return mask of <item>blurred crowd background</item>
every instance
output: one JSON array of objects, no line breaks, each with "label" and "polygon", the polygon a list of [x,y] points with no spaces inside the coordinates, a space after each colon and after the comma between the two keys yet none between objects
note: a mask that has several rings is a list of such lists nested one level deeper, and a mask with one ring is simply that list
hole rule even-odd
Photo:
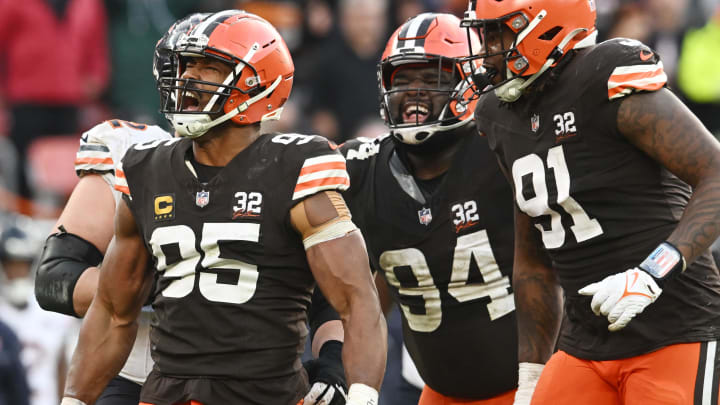
[{"label": "blurred crowd background", "polygon": [[[32,298],[32,262],[77,180],[72,166],[81,133],[104,120],[114,118],[169,127],[158,111],[159,100],[151,70],[154,44],[175,20],[193,12],[210,12],[236,7],[261,15],[277,27],[294,56],[296,70],[295,85],[282,119],[271,130],[319,134],[338,142],[358,136],[375,137],[385,132],[379,113],[376,67],[390,33],[405,20],[424,11],[449,12],[461,16],[467,6],[467,0],[77,0],[0,0],[0,262],[0,321],[10,325],[11,332],[0,324],[0,394],[15,374],[8,374],[18,359],[26,371],[33,405],[56,404],[69,345],[77,323],[66,317],[42,312]],[[720,0],[597,0],[599,40],[617,37],[635,38],[651,46],[661,57],[673,90],[716,136],[720,136]],[[403,359],[398,332],[391,334],[391,347],[400,347],[390,358],[389,370],[400,376]],[[13,333],[19,337],[20,346],[13,344]],[[397,315],[390,317],[397,326]],[[405,380],[416,380],[410,373]]]}]

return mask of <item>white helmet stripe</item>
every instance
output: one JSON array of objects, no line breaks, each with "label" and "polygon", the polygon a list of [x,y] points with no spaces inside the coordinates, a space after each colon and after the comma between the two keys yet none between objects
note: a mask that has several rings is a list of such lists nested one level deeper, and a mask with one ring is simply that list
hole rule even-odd
[{"label": "white helmet stripe", "polygon": [[190,34],[190,36],[196,35],[201,33],[208,37],[209,37],[215,27],[215,23],[219,23],[234,15],[241,13],[239,10],[227,10],[222,12],[214,14],[213,16],[200,23],[194,28]]},{"label": "white helmet stripe", "polygon": [[[429,27],[432,22],[437,16],[433,13],[423,13],[408,21],[399,34],[400,39],[397,43],[397,49],[424,47],[424,38],[417,39],[416,37],[426,35]],[[404,40],[401,38],[412,38]]]}]

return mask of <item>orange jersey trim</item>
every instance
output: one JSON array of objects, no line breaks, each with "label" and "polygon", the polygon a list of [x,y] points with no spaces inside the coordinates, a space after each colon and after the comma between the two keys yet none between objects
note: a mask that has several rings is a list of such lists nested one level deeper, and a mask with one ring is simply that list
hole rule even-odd
[{"label": "orange jersey trim", "polygon": [[629,88],[640,90],[654,91],[660,89],[665,85],[665,81],[640,84],[640,81],[650,79],[664,75],[664,71],[662,67],[659,68],[651,72],[642,72],[611,75],[608,82],[616,83],[616,86],[608,90],[608,97],[611,98]]},{"label": "orange jersey trim", "polygon": [[327,163],[322,163],[304,167],[301,170],[299,176],[301,176],[317,172],[328,170],[346,170],[346,164],[343,162],[329,162]]},{"label": "orange jersey trim", "polygon": [[113,159],[109,157],[107,158],[89,158],[85,157],[87,158],[78,158],[74,161],[76,165],[87,164],[108,164],[112,165],[114,164]]},{"label": "orange jersey trim", "polygon": [[335,185],[339,186],[343,185],[348,186],[350,185],[348,178],[344,177],[328,177],[319,179],[308,181],[297,184],[294,191],[295,193],[316,187],[329,186]]},{"label": "orange jersey trim", "polygon": [[116,184],[115,186],[114,184],[114,189],[119,191],[127,195],[130,195],[130,192],[129,187],[125,186],[121,186]]}]

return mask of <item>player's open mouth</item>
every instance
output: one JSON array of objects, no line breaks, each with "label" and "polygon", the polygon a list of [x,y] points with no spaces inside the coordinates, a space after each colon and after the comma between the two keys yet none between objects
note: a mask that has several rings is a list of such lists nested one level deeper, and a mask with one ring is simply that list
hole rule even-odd
[{"label": "player's open mouth", "polygon": [[193,92],[185,92],[182,99],[181,110],[186,111],[199,111],[199,102],[198,95]]},{"label": "player's open mouth", "polygon": [[404,109],[402,114],[403,122],[406,123],[423,123],[428,119],[429,115],[429,106],[421,103],[413,102],[414,103],[407,104]]}]

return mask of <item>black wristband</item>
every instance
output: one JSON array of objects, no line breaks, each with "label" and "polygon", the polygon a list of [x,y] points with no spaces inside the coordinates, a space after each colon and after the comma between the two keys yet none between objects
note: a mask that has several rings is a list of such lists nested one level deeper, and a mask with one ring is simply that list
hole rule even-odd
[{"label": "black wristband", "polygon": [[337,361],[341,364],[342,362],[342,354],[343,342],[335,340],[329,340],[324,342],[320,349],[319,353],[318,358],[331,359]]}]

